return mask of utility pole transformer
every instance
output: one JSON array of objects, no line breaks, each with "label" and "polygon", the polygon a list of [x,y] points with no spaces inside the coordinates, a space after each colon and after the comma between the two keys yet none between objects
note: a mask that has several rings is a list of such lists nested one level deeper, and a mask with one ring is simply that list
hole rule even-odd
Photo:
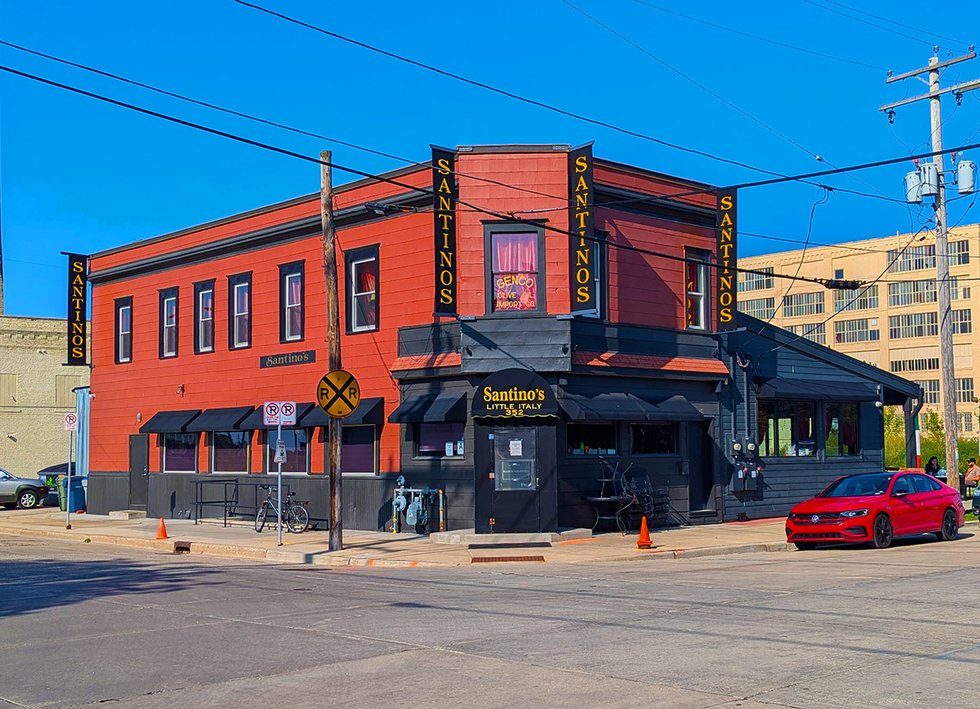
[{"label": "utility pole transformer", "polygon": [[[942,153],[932,157],[938,173],[938,188],[934,204],[936,223],[936,256],[940,350],[940,386],[944,421],[947,485],[959,490],[958,440],[955,377],[953,359],[951,289],[949,268],[948,228],[945,199],[944,161]],[[887,84],[928,73],[929,93],[883,106],[879,109],[893,119],[896,107],[927,99],[930,101],[930,114],[932,150],[938,152],[943,150],[940,98],[943,93],[954,93],[959,101],[964,93],[980,87],[980,81],[975,80],[945,89],[940,89],[939,69],[975,58],[976,54],[971,47],[967,55],[940,62],[938,56],[930,57],[927,66],[885,79]]]}]

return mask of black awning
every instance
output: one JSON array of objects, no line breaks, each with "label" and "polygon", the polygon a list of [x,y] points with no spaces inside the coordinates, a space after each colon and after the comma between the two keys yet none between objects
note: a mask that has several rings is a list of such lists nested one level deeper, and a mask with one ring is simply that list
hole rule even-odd
[{"label": "black awning", "polygon": [[254,406],[222,408],[205,410],[188,425],[186,430],[195,432],[206,431],[225,431],[238,430],[243,419],[254,411]]},{"label": "black awning", "polygon": [[[340,420],[343,426],[353,425],[372,424],[379,425],[383,424],[384,399],[379,397],[361,399],[352,413]],[[327,426],[331,417],[324,412],[320,406],[314,406],[299,422],[300,427],[310,427]]]},{"label": "black awning", "polygon": [[[265,426],[263,420],[263,405],[258,405],[252,413],[248,415],[239,423],[238,428],[244,430],[267,429],[273,429],[277,426]],[[304,418],[308,413],[310,409],[315,405],[311,402],[300,402],[296,403],[298,427],[301,426]]]},{"label": "black awning", "polygon": [[659,403],[653,407],[654,410],[647,420],[656,421],[700,421],[704,419],[703,414],[695,407],[682,395],[675,395]]},{"label": "black awning", "polygon": [[201,412],[200,408],[196,410],[174,411],[162,411],[157,413],[138,429],[140,433],[172,433],[185,432],[189,429],[187,427]]},{"label": "black awning", "polygon": [[875,390],[868,384],[861,382],[850,382],[823,380],[802,380],[782,378],[777,378],[766,380],[761,386],[758,393],[758,398],[797,399],[831,401],[871,401],[877,398]]},{"label": "black awning", "polygon": [[466,422],[466,393],[445,393],[434,396],[408,398],[399,405],[388,418],[390,423],[449,422]]},{"label": "black awning", "polygon": [[654,411],[654,406],[628,393],[608,393],[590,397],[566,393],[559,401],[559,405],[569,418],[575,421],[592,420],[615,421],[642,421],[649,420],[649,415]]}]

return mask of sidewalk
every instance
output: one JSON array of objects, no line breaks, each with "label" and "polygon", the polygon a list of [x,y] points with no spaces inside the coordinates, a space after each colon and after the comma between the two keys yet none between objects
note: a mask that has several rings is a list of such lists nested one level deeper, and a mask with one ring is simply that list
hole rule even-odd
[{"label": "sidewalk", "polygon": [[343,551],[327,553],[327,532],[309,531],[299,535],[283,532],[283,546],[279,548],[274,527],[258,535],[249,522],[227,527],[210,523],[195,525],[191,520],[166,520],[169,540],[156,540],[158,519],[111,520],[105,515],[72,514],[72,530],[65,529],[65,514],[57,510],[37,509],[0,512],[0,534],[125,546],[172,553],[179,552],[272,562],[328,566],[407,567],[451,567],[510,561],[530,563],[595,563],[615,561],[688,558],[765,551],[785,551],[795,548],[785,542],[783,518],[652,531],[653,550],[637,550],[635,534],[625,536],[615,533],[559,542],[550,547],[469,548],[431,543],[426,536],[345,530]]}]

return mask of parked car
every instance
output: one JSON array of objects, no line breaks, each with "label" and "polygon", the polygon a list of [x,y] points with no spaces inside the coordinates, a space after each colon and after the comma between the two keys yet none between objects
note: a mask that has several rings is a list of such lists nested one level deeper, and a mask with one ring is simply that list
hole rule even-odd
[{"label": "parked car", "polygon": [[5,470],[0,467],[0,504],[10,508],[16,506],[22,508],[30,508],[38,506],[48,493],[48,487],[35,479],[20,478]]},{"label": "parked car", "polygon": [[965,510],[958,491],[927,475],[920,473],[885,472],[852,475],[839,478],[814,497],[793,507],[786,521],[787,540],[803,551],[824,543],[868,543],[875,548],[887,548],[896,536],[932,533],[941,541],[953,540],[964,523]]}]

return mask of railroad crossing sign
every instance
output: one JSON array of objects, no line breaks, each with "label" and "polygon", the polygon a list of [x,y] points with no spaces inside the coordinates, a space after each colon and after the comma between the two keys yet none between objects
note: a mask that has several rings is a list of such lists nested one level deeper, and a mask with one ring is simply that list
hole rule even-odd
[{"label": "railroad crossing sign", "polygon": [[333,418],[343,418],[351,414],[358,405],[360,398],[359,384],[354,376],[345,370],[337,369],[329,372],[322,377],[317,387],[317,401],[322,410]]},{"label": "railroad crossing sign", "polygon": [[263,412],[263,422],[265,426],[275,426],[280,424],[286,426],[291,426],[296,425],[297,421],[296,416],[296,404],[292,401],[270,401],[264,403]]},{"label": "railroad crossing sign", "polygon": [[77,430],[77,415],[74,413],[66,413],[64,417],[64,431],[69,432],[73,432]]}]

